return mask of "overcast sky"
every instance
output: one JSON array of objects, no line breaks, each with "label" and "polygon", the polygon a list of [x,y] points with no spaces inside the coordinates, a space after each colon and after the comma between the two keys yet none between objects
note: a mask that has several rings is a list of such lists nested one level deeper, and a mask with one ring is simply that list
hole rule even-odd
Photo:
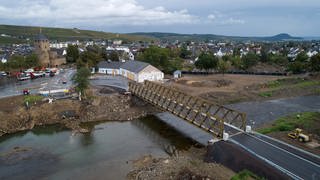
[{"label": "overcast sky", "polygon": [[96,30],[124,33],[129,32],[166,32],[187,33],[232,35],[249,36],[265,36],[274,35],[280,33],[287,33],[297,36],[320,36],[320,0],[10,0],[0,0],[0,24],[28,25],[37,26],[42,26],[76,28]]}]

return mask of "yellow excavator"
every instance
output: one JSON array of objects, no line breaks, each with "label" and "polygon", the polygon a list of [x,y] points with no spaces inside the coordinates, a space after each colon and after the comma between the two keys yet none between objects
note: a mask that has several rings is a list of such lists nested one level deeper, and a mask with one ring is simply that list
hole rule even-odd
[{"label": "yellow excavator", "polygon": [[310,136],[302,133],[302,129],[298,128],[297,128],[292,132],[288,133],[288,135],[290,138],[297,139],[301,142],[307,142],[311,141],[311,140]]}]

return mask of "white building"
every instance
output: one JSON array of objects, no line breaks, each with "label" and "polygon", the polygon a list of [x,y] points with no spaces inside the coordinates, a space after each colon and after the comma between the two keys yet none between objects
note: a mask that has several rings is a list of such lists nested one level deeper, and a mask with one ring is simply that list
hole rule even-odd
[{"label": "white building", "polygon": [[313,56],[318,54],[318,52],[316,51],[309,51],[308,50],[307,55],[309,58]]},{"label": "white building", "polygon": [[106,51],[120,51],[127,54],[127,55],[129,59],[123,59],[126,60],[134,60],[134,58],[135,58],[133,53],[132,53],[128,47],[122,46],[116,47],[112,47],[108,46],[106,49]]},{"label": "white building", "polygon": [[68,43],[62,42],[58,42],[60,43],[50,43],[49,47],[50,45],[50,48],[62,49],[60,48],[67,48],[68,47]]},{"label": "white building", "polygon": [[113,62],[103,61],[98,64],[98,73],[114,75],[120,75],[134,81],[139,82],[144,82],[145,80],[154,81],[159,81],[163,80],[165,74],[153,66],[147,63],[139,61],[128,61],[124,63],[118,62]]},{"label": "white building", "polygon": [[98,73],[102,74],[115,75],[119,75],[120,70],[120,66],[124,63],[116,61],[115,61],[102,61],[98,63]]}]

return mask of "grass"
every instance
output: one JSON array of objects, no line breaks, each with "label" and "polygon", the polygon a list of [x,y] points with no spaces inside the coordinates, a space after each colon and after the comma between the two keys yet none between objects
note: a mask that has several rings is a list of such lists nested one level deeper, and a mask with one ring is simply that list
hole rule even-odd
[{"label": "grass", "polygon": [[301,128],[311,133],[314,133],[318,135],[320,134],[320,128],[318,124],[320,120],[320,112],[306,112],[302,113],[298,113],[280,118],[276,120],[272,123],[271,127],[268,127],[260,129],[257,131],[263,134],[267,134],[272,132],[287,131],[291,131],[295,129],[296,128]]},{"label": "grass", "polygon": [[267,85],[268,88],[276,90],[276,89],[280,89],[285,87],[302,88],[307,88],[307,87],[320,85],[320,81],[304,79],[305,78],[288,78],[286,79],[280,79],[273,81],[268,82]]},{"label": "grass", "polygon": [[266,91],[268,92],[261,92],[260,91],[259,96],[264,97],[270,97],[274,94],[270,91]]},{"label": "grass", "polygon": [[248,170],[243,170],[241,171],[232,177],[231,180],[247,180],[252,179],[259,180],[263,180],[264,178],[259,177],[250,171]]},{"label": "grass", "polygon": [[[150,41],[157,39],[145,36],[137,35],[119,34],[100,31],[82,30],[76,29],[56,28],[46,27],[42,27],[42,33],[46,35],[51,40],[58,40],[62,41],[73,40],[81,40],[104,39],[121,39],[127,41]],[[6,34],[17,37],[21,37],[23,39],[13,38],[4,38],[0,39],[0,44],[13,43],[18,43],[22,41],[27,38],[33,39],[40,31],[40,27],[24,26],[2,25],[0,25],[0,34]]]},{"label": "grass", "polygon": [[42,100],[43,98],[43,96],[35,95],[26,95],[28,96],[24,96],[24,103],[28,103],[27,102],[30,104],[33,104]]}]

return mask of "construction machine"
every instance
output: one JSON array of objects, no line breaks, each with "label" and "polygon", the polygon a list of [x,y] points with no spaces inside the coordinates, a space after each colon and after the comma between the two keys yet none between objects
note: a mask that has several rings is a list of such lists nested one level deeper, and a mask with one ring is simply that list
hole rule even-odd
[{"label": "construction machine", "polygon": [[301,142],[307,142],[311,141],[310,136],[302,133],[302,129],[298,128],[297,128],[292,132],[288,133],[288,135],[290,138],[297,139]]}]

